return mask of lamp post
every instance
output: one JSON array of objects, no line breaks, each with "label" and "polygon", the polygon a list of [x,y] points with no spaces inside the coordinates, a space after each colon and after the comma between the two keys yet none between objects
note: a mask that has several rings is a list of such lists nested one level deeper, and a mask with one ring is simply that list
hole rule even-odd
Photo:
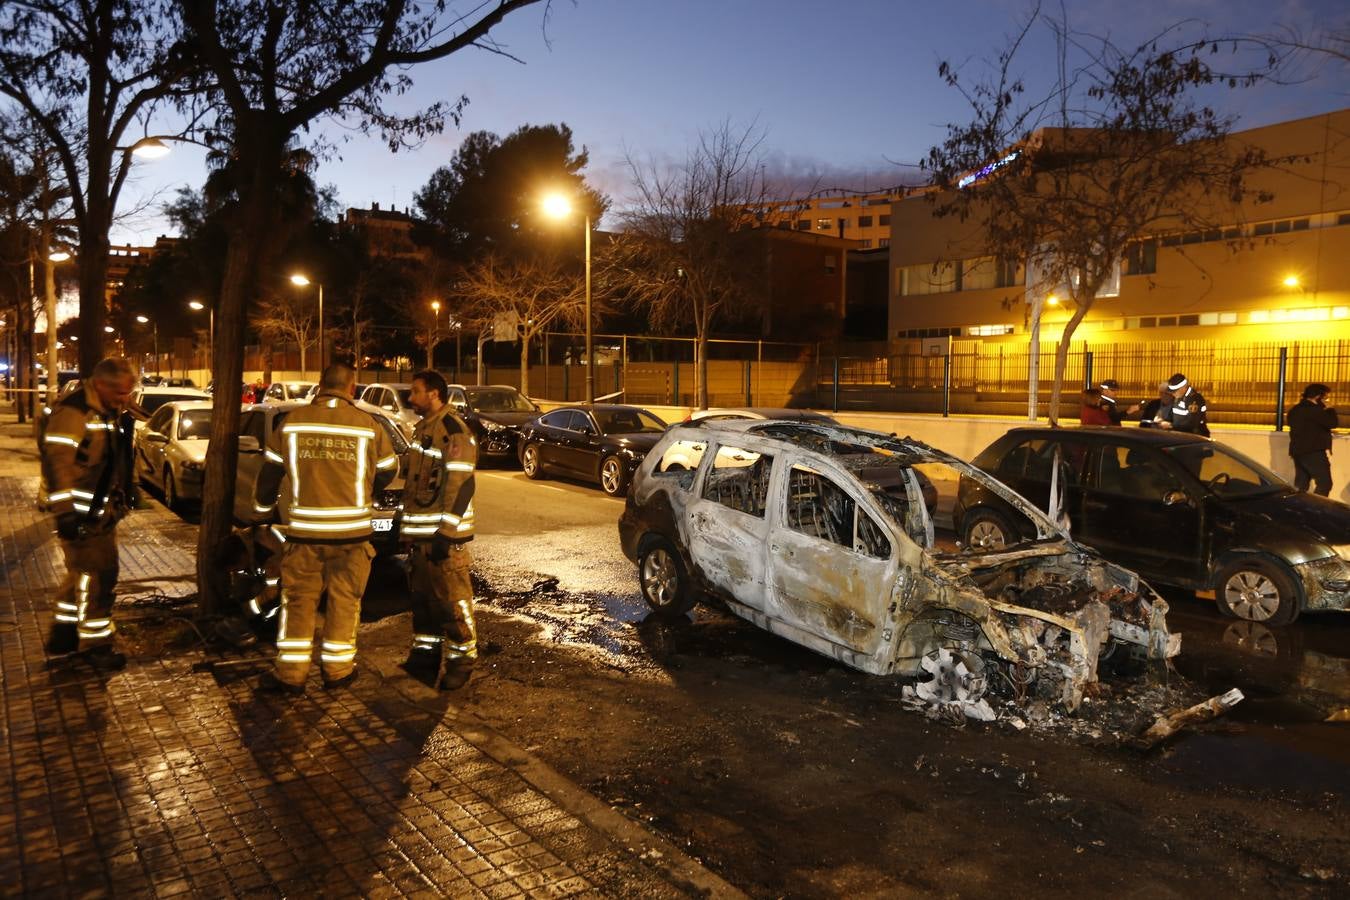
[{"label": "lamp post", "polygon": [[[588,212],[583,214],[584,224],[584,257],[585,273],[584,277],[585,309],[585,347],[586,361],[585,394],[587,403],[593,404],[595,396],[594,387],[594,359],[592,331],[591,246],[591,219]],[[573,211],[572,203],[568,198],[560,194],[549,194],[543,200],[543,210],[549,216],[559,220],[569,218]]]},{"label": "lamp post", "polygon": [[189,301],[189,307],[195,311],[207,310],[209,315],[208,342],[208,362],[207,369],[212,371],[214,358],[214,312],[213,308],[209,308],[199,301]]},{"label": "lamp post", "polygon": [[435,314],[434,325],[434,330],[429,332],[427,346],[427,369],[434,369],[433,355],[437,336],[439,332],[439,313],[441,308],[441,304],[437,299],[430,304]]},{"label": "lamp post", "polygon": [[157,322],[150,319],[143,315],[136,315],[136,321],[141,324],[152,324],[152,330],[153,351],[155,360],[155,374],[160,376],[160,363],[158,350],[157,327]]},{"label": "lamp post", "polygon": [[[317,283],[318,303],[318,369],[321,377],[325,364],[324,310],[323,295],[323,283]],[[290,276],[291,283],[298,286],[309,286],[311,281],[305,274],[297,272]]]}]

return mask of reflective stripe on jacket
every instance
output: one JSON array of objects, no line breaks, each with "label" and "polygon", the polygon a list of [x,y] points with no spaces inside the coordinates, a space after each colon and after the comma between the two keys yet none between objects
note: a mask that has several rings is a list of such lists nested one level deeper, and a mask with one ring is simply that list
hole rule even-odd
[{"label": "reflective stripe on jacket", "polygon": [[281,500],[288,523],[286,540],[301,543],[347,543],[370,539],[373,498],[376,491],[394,477],[398,469],[398,458],[387,432],[368,414],[356,408],[351,399],[335,391],[323,391],[309,405],[293,409],[281,426],[272,431],[265,455],[272,472],[270,493],[274,495],[283,470],[289,477],[289,491]]},{"label": "reflective stripe on jacket", "polygon": [[[123,496],[130,485],[131,438],[133,425],[130,416],[104,408],[91,385],[59,401],[39,430],[39,449],[46,492],[46,502],[57,517],[72,512],[82,515],[88,522],[104,525],[113,523],[126,511],[123,504],[109,502],[113,495]],[[113,471],[104,475],[109,466]],[[100,484],[105,489],[99,494]]]},{"label": "reflective stripe on jacket", "polygon": [[417,422],[408,453],[409,467],[405,482],[400,536],[414,540],[429,540],[438,533],[455,542],[471,541],[474,531],[473,492],[477,451],[475,438],[466,424],[448,404]]}]

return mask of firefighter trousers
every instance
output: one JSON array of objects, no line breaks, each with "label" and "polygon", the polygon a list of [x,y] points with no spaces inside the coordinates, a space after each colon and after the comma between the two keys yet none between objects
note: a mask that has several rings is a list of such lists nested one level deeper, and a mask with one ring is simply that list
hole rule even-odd
[{"label": "firefighter trousers", "polygon": [[437,562],[427,557],[431,544],[427,542],[414,543],[411,555],[410,585],[413,614],[414,650],[441,650],[445,660],[477,658],[476,628],[473,609],[473,594],[470,572],[472,558],[467,544],[452,544],[447,559]]},{"label": "firefighter trousers", "polygon": [[75,625],[81,648],[111,642],[115,629],[111,616],[119,570],[116,530],[114,525],[106,530],[73,540],[61,539],[67,573],[56,599],[56,623]]},{"label": "firefighter trousers", "polygon": [[365,540],[346,544],[312,544],[292,542],[286,544],[281,566],[281,607],[277,645],[277,676],[288,684],[303,685],[312,661],[316,615],[321,595],[327,590],[327,603],[320,652],[321,667],[325,679],[331,681],[349,675],[355,667],[356,637],[361,601],[369,575],[375,548]]}]

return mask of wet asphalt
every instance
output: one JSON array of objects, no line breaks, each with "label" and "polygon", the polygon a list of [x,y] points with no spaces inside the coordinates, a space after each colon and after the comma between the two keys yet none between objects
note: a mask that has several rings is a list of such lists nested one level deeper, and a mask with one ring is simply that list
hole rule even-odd
[{"label": "wet asphalt", "polygon": [[[1290,626],[1275,628],[1223,618],[1211,600],[1167,589],[1170,628],[1183,634],[1183,652],[1175,661],[1176,670],[1211,696],[1239,687],[1247,698],[1219,722],[1182,734],[1173,744],[1164,764],[1179,780],[1228,786],[1350,791],[1350,708],[1350,614],[1306,615]],[[557,479],[531,482],[515,469],[485,469],[478,474],[476,504],[480,532],[474,548],[483,580],[479,587],[488,602],[538,622],[557,639],[587,647],[600,664],[638,670],[653,665],[670,630],[651,628],[636,580],[636,567],[621,554],[616,524],[624,504],[583,483]],[[833,665],[717,612],[699,609],[694,616],[718,621],[716,644],[701,648],[681,645],[680,652],[726,653],[742,640],[752,655],[770,654],[777,664],[793,660],[812,672]],[[556,591],[538,583],[545,577],[558,579]],[[783,643],[781,656],[771,648]]]}]

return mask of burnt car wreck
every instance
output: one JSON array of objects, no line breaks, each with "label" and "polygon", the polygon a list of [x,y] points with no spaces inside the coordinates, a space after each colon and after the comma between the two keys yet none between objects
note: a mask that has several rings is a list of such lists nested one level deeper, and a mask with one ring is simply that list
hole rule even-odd
[{"label": "burnt car wreck", "polygon": [[[1179,653],[1180,637],[1167,631],[1165,602],[1132,572],[1104,561],[1018,495],[982,471],[917,441],[847,427],[770,421],[697,423],[670,429],[640,467],[619,526],[624,552],[637,564],[643,594],[654,610],[683,613],[707,595],[734,613],[771,632],[864,672],[913,678],[912,695],[935,707],[979,719],[995,719],[989,700],[1021,705],[1040,700],[1069,712],[1078,709],[1105,659],[1165,660]],[[961,479],[977,479],[1024,517],[1028,541],[995,550],[960,546],[951,516]]]}]

